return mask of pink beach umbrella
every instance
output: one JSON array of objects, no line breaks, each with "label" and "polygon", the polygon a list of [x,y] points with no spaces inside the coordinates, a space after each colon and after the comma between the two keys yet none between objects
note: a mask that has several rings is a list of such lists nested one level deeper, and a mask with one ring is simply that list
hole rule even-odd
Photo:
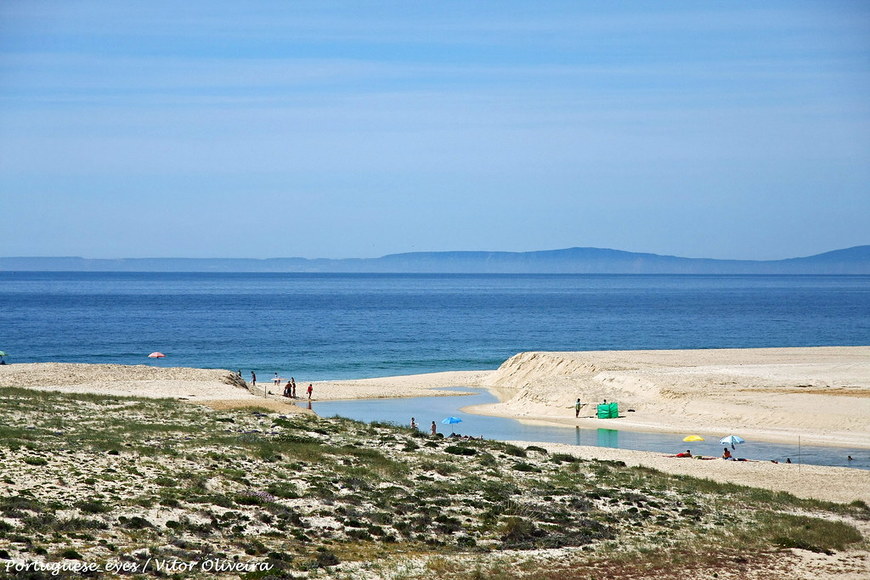
[{"label": "pink beach umbrella", "polygon": [[149,357],[147,358],[164,358],[166,355],[160,352],[153,352],[147,356]]}]

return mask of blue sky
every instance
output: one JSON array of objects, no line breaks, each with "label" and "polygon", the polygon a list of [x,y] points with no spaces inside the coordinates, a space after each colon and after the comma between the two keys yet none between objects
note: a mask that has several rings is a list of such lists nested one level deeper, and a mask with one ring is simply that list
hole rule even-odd
[{"label": "blue sky", "polygon": [[870,242],[870,2],[576,2],[197,2],[38,1],[8,0],[0,3],[0,256],[164,257],[371,257],[407,251],[486,250],[521,251],[588,246],[694,257],[769,259],[801,256]]}]

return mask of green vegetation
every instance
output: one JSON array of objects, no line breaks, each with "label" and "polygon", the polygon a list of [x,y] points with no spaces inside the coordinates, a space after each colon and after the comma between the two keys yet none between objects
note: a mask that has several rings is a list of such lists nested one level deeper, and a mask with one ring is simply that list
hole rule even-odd
[{"label": "green vegetation", "polygon": [[[265,564],[270,571],[250,571],[241,577],[300,578],[323,575],[344,578],[618,578],[637,573],[673,578],[722,565],[722,545],[740,545],[740,567],[760,562],[780,550],[793,548],[828,554],[867,545],[849,519],[870,519],[869,507],[860,500],[847,505],[800,499],[786,494],[627,467],[620,462],[586,461],[531,445],[526,449],[499,442],[426,437],[405,427],[299,415],[281,416],[261,410],[215,411],[174,401],[64,394],[0,388],[0,477],[9,492],[0,498],[0,557],[19,561],[144,562],[147,558],[199,562],[211,559]],[[568,548],[558,560],[539,558],[536,550]],[[145,574],[167,575],[151,568]]]}]

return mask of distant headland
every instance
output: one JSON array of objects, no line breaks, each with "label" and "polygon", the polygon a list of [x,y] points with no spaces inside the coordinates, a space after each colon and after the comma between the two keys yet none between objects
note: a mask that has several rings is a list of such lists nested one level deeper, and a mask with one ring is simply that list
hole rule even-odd
[{"label": "distant headland", "polygon": [[804,257],[776,260],[731,260],[681,257],[586,247],[544,251],[514,252],[460,251],[402,253],[373,258],[332,259],[282,258],[257,259],[235,258],[142,258],[94,259],[75,257],[0,257],[0,271],[156,272],[323,273],[411,273],[530,274],[747,274],[870,275],[870,244]]}]

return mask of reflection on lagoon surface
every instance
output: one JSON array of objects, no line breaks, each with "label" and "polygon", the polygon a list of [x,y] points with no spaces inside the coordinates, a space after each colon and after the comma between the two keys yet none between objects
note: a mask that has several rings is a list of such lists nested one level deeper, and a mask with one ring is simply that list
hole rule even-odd
[{"label": "reflection on lagoon surface", "polygon": [[[731,433],[725,433],[702,442],[685,443],[681,439],[687,434],[646,433],[605,428],[570,427],[531,425],[512,419],[471,414],[461,410],[466,407],[497,402],[497,398],[486,390],[455,387],[453,391],[472,394],[460,396],[446,396],[313,402],[310,407],[321,417],[339,416],[365,422],[379,421],[408,426],[413,416],[421,432],[428,433],[432,421],[436,422],[438,432],[447,435],[454,433],[494,440],[544,442],[650,451],[673,454],[690,449],[694,455],[721,456],[723,448],[718,439]],[[799,445],[797,440],[794,445],[748,441],[731,452],[737,457],[756,460],[772,460],[783,462],[788,458],[797,463],[870,469],[870,450],[848,448]],[[442,420],[449,416],[459,417],[463,422],[451,425],[442,424]],[[594,424],[608,420],[586,419],[583,423]],[[573,407],[565,412],[573,413]]]}]

